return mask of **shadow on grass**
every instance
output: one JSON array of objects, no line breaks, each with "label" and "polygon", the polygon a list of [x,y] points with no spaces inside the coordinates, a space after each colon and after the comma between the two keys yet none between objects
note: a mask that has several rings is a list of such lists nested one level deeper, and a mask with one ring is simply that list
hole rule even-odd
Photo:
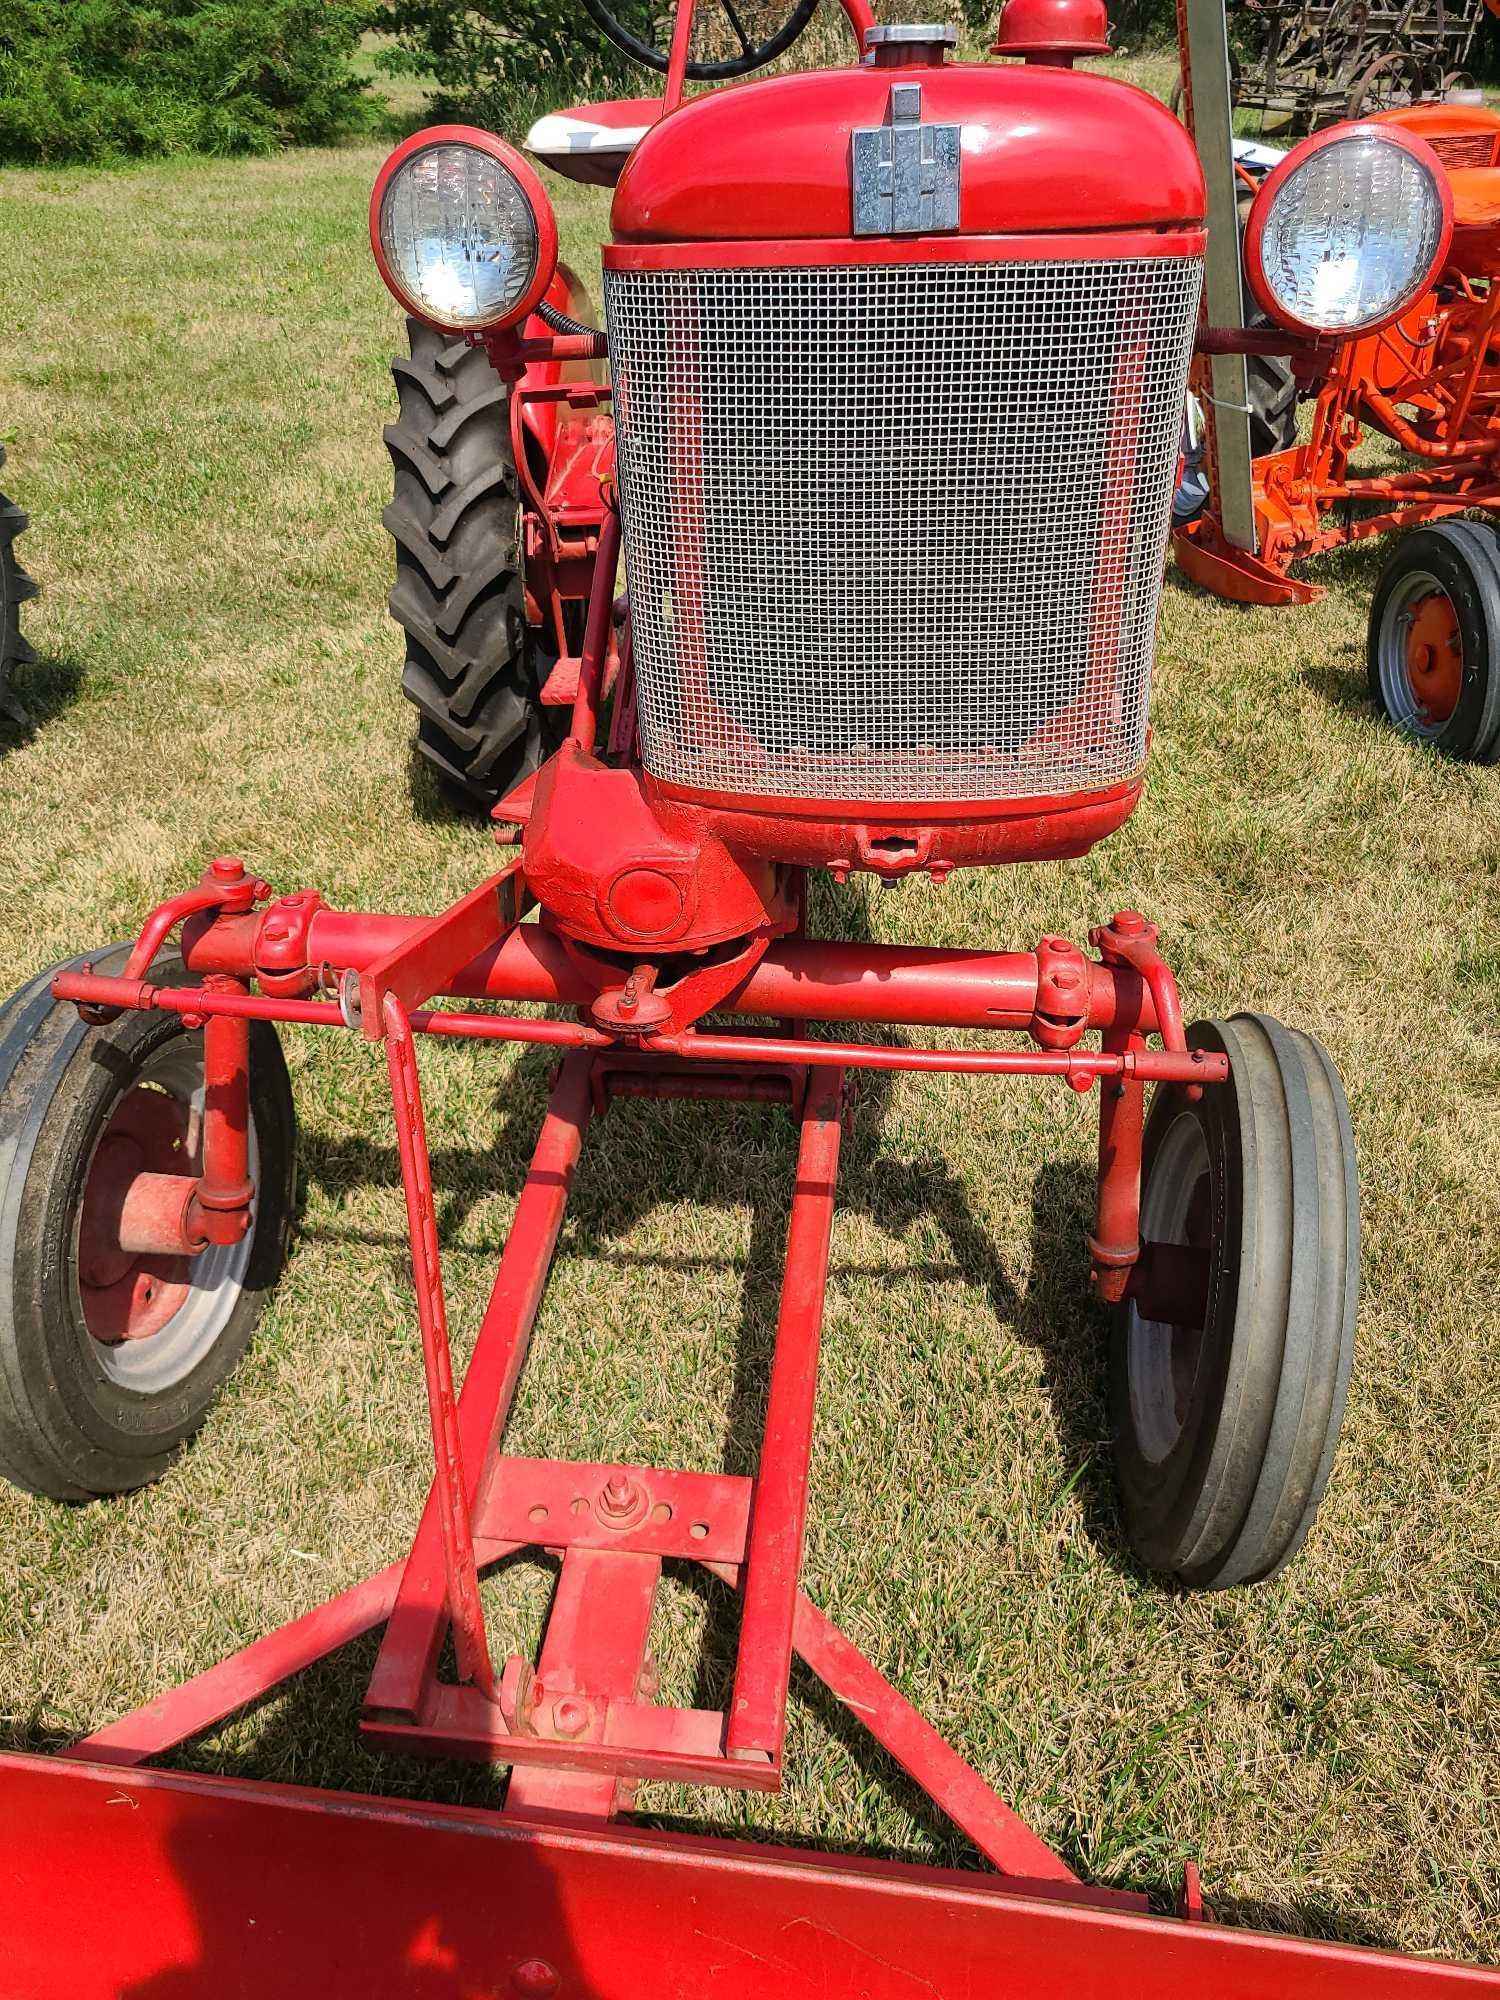
[{"label": "shadow on grass", "polygon": [[410,800],[414,817],[424,825],[470,824],[482,834],[489,824],[487,811],[482,804],[465,793],[459,785],[444,780],[427,757],[420,751],[414,734],[408,752],[408,776]]},{"label": "shadow on grass", "polygon": [[79,662],[67,656],[39,655],[29,662],[14,666],[9,680],[0,690],[0,758],[27,742],[72,705],[82,691],[86,672]]}]

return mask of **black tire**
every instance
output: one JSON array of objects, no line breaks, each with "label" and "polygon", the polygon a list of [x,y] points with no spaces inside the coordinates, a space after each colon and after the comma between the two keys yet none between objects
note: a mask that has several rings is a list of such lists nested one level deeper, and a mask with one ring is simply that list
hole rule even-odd
[{"label": "black tire", "polygon": [[1290,362],[1283,357],[1255,354],[1246,357],[1247,401],[1249,412],[1250,446],[1252,457],[1257,459],[1290,448],[1296,441],[1298,390]]},{"label": "black tire", "polygon": [[[0,492],[0,714],[24,729],[29,721],[11,682],[15,667],[33,662],[36,656],[19,629],[20,605],[38,594],[39,586],[20,566],[14,546],[17,537],[28,526],[28,516]],[[6,451],[0,444],[0,467],[5,463]]]},{"label": "black tire", "polygon": [[[242,1352],[285,1260],[295,1187],[296,1129],[289,1080],[274,1027],[258,1021],[251,1028],[251,1095],[257,1192],[249,1235],[209,1267],[210,1249],[194,1261],[190,1298],[150,1337],[107,1345],[89,1332],[79,1267],[78,1230],[86,1178],[100,1138],[121,1102],[138,1083],[172,1093],[160,1078],[201,1063],[201,1037],[174,1014],[130,1012],[104,1027],[85,1027],[74,1008],[51,1000],[52,967],[0,1007],[0,1475],[37,1494],[71,1502],[126,1491],[156,1479],[197,1429]],[[182,983],[181,961],[164,955],[152,971],[158,983]],[[97,970],[118,972],[129,950],[124,944],[94,958]]]},{"label": "black tire", "polygon": [[540,692],[540,658],[528,637],[519,531],[520,496],[509,430],[509,391],[482,351],[408,320],[411,355],[392,362],[401,413],[383,433],[394,464],[395,492],[383,518],[396,544],[397,578],[388,603],[408,642],[402,689],[419,710],[418,744],[453,803],[473,809],[489,807],[540,764],[548,743]]},{"label": "black tire", "polygon": [[[1254,459],[1290,448],[1296,441],[1298,389],[1291,362],[1285,355],[1246,355],[1247,404],[1249,412],[1250,449]],[[1237,205],[1241,257],[1243,317],[1246,328],[1259,329],[1273,325],[1268,315],[1258,306],[1244,277],[1243,250],[1248,214],[1254,197],[1245,189]]]},{"label": "black tire", "polygon": [[[1251,354],[1245,357],[1250,452],[1254,460],[1290,448],[1296,443],[1298,388],[1290,360],[1284,356]],[[1191,424],[1185,414],[1183,433],[1183,471],[1174,494],[1172,524],[1176,530],[1199,517],[1212,495],[1207,472],[1206,440],[1191,443]],[[1243,315],[1246,328],[1258,328],[1272,324],[1243,285]],[[1252,198],[1247,191],[1238,202],[1238,214],[1243,266],[1243,244],[1246,219]]]},{"label": "black tire", "polygon": [[[1442,753],[1471,763],[1492,764],[1500,757],[1500,551],[1495,528],[1487,522],[1448,519],[1411,530],[1398,538],[1384,564],[1372,598],[1367,635],[1367,675],[1372,700],[1385,718],[1404,733]],[[1457,629],[1459,660],[1456,700],[1440,680],[1424,685],[1424,675],[1414,667],[1408,642],[1412,612],[1434,589],[1447,598]]]},{"label": "black tire", "polygon": [[1227,1053],[1232,1076],[1192,1103],[1181,1087],[1162,1086],[1153,1094],[1143,1146],[1142,1235],[1207,1250],[1207,1301],[1201,1329],[1145,1317],[1129,1297],[1117,1311],[1111,1354],[1112,1427],[1124,1522],[1131,1546],[1144,1565],[1189,1587],[1217,1589],[1260,1580],[1277,1572],[1304,1542],[1327,1483],[1345,1406],[1357,1316],[1359,1245],[1357,1170],[1347,1104],[1333,1063],[1315,1039],[1256,1014],[1194,1024],[1188,1045]]}]

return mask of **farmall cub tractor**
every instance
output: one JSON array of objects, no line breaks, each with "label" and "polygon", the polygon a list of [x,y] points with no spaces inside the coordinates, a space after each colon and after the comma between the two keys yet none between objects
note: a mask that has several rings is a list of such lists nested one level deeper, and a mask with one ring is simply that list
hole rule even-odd
[{"label": "farmall cub tractor", "polygon": [[[1010,61],[950,61],[951,30],[879,27],[847,0],[859,61],[682,101],[693,0],[679,7],[663,100],[632,151],[603,251],[607,341],[569,314],[543,185],[511,146],[474,129],[429,129],[379,174],[371,223],[381,273],[405,310],[431,331],[403,383],[398,522],[410,517],[434,677],[462,680],[476,619],[528,644],[568,694],[560,745],[498,803],[499,860],[454,905],[428,917],[348,913],[214,859],[134,941],[43,972],[0,1015],[0,1462],[16,1482],[62,1501],[119,1492],[166,1473],[248,1340],[285,1249],[294,1182],[294,1116],[276,1031],[303,1025],[369,1043],[388,1066],[433,1443],[432,1489],[404,1559],[53,1757],[0,1757],[0,1852],[13,1915],[0,1945],[9,1992],[709,1996],[1402,1993],[1497,1988],[1491,1975],[1216,1926],[1188,1870],[1180,1921],[1075,1876],[816,1607],[800,1576],[824,1289],[850,1084],[862,1069],[1052,1080],[1097,1095],[1098,1214],[1085,1252],[1113,1319],[1109,1358],[1121,1509],[1141,1564],[1180,1585],[1215,1590],[1271,1576],[1296,1554],[1332,1464],[1352,1360],[1358,1257],[1355,1163],[1344,1096],[1328,1056],[1303,1034],[1257,1014],[1187,1025],[1154,927],[1132,910],[1024,951],[829,943],[807,925],[809,872],[925,875],[1084,854],[1135,807],[1185,386],[1201,296],[1203,184],[1182,127],[1146,95],[1071,67],[1104,43],[1096,0],[1011,0],[996,53]],[[502,1436],[590,1118],[621,1097],[783,1103],[797,1123],[796,1190],[755,1475],[524,1458]],[[747,1844],[625,1824],[640,1780],[774,1792],[781,1784],[789,1676],[795,1655],[965,1833],[989,1870],[965,1873]],[[447,1039],[555,1049],[560,1062],[462,1392],[455,1393],[417,1055]],[[191,1774],[152,1765],[360,1635],[380,1635],[360,1726],[386,1752],[477,1759],[513,1772],[502,1812]],[[723,1712],[660,1701],[650,1652],[662,1564],[694,1565],[738,1601],[737,1655]],[[533,1663],[487,1628],[479,1578],[502,1559],[537,1551],[556,1567],[541,1656]],[[519,494],[467,442],[498,422],[520,483],[522,564],[508,538]]]}]

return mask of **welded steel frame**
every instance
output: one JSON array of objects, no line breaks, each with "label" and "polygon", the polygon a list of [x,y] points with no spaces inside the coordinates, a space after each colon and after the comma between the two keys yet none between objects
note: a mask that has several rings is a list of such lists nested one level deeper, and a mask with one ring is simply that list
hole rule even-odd
[{"label": "welded steel frame", "polygon": [[[1224,1056],[1187,1047],[1175,985],[1144,919],[1123,911],[1091,934],[1096,956],[1056,936],[1023,953],[822,942],[805,935],[805,884],[790,933],[762,939],[708,1005],[634,1032],[624,1025],[632,982],[529,913],[524,865],[514,860],[434,917],[343,914],[309,889],[280,897],[229,856],[150,916],[120,976],[61,973],[52,992],[98,1021],[119,1009],[172,1011],[211,1036],[212,1139],[196,1189],[204,1214],[242,1218],[250,1020],[307,1025],[382,1044],[398,1142],[433,1447],[433,1483],[405,1557],[54,1756],[0,1755],[0,1884],[26,1919],[0,1926],[0,1989],[45,2000],[147,1990],[165,1974],[217,1995],[419,1993],[731,2000],[805,1988],[848,2000],[1029,1995],[1374,1996],[1500,1990],[1493,1974],[1211,1925],[1189,1863],[1178,1922],[1151,1915],[1142,1894],[1083,1883],[815,1606],[799,1579],[821,1323],[849,1071],[1045,1076],[1100,1093],[1098,1207],[1088,1250],[1101,1296],[1190,1311],[1194,1275],[1139,1241],[1143,1091],[1154,1080],[1197,1094],[1227,1081]],[[759,1464],[750,1477],[507,1455],[503,1436],[590,1121],[617,1097],[785,1103],[799,1130],[786,1265]],[[963,1872],[618,1826],[641,1778],[771,1792],[782,1783],[788,1685],[796,1658],[970,1840],[993,1872]],[[455,1384],[422,1102],[419,1045],[454,1038],[554,1048],[561,1060],[463,1386]],[[364,1697],[361,1729],[379,1748],[508,1764],[513,1777],[498,1813],[146,1767],[377,1627],[384,1631]],[[739,1602],[733,1693],[722,1714],[658,1703],[649,1644],[651,1606],[664,1561],[691,1563]],[[533,1549],[558,1562],[557,1588],[538,1661],[495,1656],[478,1587],[486,1566]],[[592,745],[612,651],[613,509],[602,504],[592,557],[590,617],[569,687],[575,744]],[[590,358],[595,340],[530,335],[502,363]],[[154,956],[179,927],[187,985],[154,983]],[[618,752],[630,735],[627,661],[610,740]],[[873,1039],[890,1027],[937,1030],[932,1046]],[[742,1033],[700,1025],[709,1015],[754,1018]],[[689,3],[673,40],[680,86]],[[857,31],[864,0],[843,0]]]},{"label": "welded steel frame", "polygon": [[[1187,575],[1220,594],[1248,603],[1271,604],[1313,601],[1323,587],[1288,574],[1290,565],[1341,546],[1470,510],[1500,506],[1500,417],[1492,371],[1481,367],[1500,320],[1500,284],[1467,301],[1468,351],[1441,367],[1402,369],[1396,336],[1388,328],[1342,345],[1318,390],[1309,436],[1292,447],[1254,460],[1252,490],[1260,537],[1258,562],[1232,549],[1212,511],[1173,536],[1176,559]],[[1421,462],[1391,474],[1358,474],[1349,466],[1368,429],[1386,436]],[[1419,303],[1412,316],[1438,309],[1435,300]],[[1402,405],[1416,409],[1420,430],[1402,412]]]},{"label": "welded steel frame", "polygon": [[[1054,937],[1029,954],[778,941],[724,1009],[778,1018],[1026,1033],[1031,1048],[923,1048],[700,1029],[628,1041],[575,1021],[422,1005],[434,994],[579,1004],[578,967],[542,924],[514,921],[525,900],[513,864],[437,918],[358,917],[331,911],[309,892],[249,908],[228,862],[210,872],[221,899],[190,914],[182,943],[191,987],[67,972],[54,981],[59,1000],[170,1011],[207,1024],[265,1018],[383,1041],[399,1146],[433,1434],[434,1481],[407,1557],[51,1758],[0,1756],[0,1860],[29,1920],[0,1937],[0,1976],[32,1996],[116,1992],[129,1965],[194,1974],[204,1992],[382,1992],[403,1965],[420,1991],[607,1995],[745,1996],[820,1978],[829,1991],[870,1997],[1058,1992],[1368,1995],[1500,1990],[1494,1974],[1213,1926],[1188,1869],[1180,1921],[1150,1915],[1143,1895],[1083,1883],[815,1606],[799,1579],[821,1316],[848,1071],[865,1067],[1058,1076],[1079,1090],[1101,1085],[1099,1221],[1091,1248],[1102,1287],[1116,1296],[1132,1279],[1142,1102],[1148,1077],[1217,1088],[1226,1061],[1181,1047],[1181,1007],[1148,925],[1126,913],[1095,933],[1096,958]],[[502,1437],[590,1120],[615,1099],[641,1096],[784,1102],[799,1126],[796,1178],[760,1465],[753,1478],[507,1455]],[[781,1785],[788,1681],[797,1658],[976,1847],[992,1874],[798,1853],[742,1842],[616,1827],[642,1777],[767,1792]],[[461,1393],[453,1385],[417,1060],[417,1043],[457,1037],[555,1047],[564,1051]],[[384,1626],[360,1726],[381,1749],[509,1763],[513,1776],[500,1813],[145,1768],[363,1634]],[[648,1631],[656,1583],[664,1562],[690,1562],[739,1601],[739,1638],[732,1698],[724,1714],[657,1704]],[[534,1548],[560,1565],[540,1659],[494,1659],[476,1584],[485,1566]],[[63,1842],[76,1869],[96,1855],[105,1882],[61,1959],[46,1932]],[[341,998],[245,991],[260,959],[279,946],[283,988],[330,980]],[[440,1672],[451,1631],[457,1677]]]}]

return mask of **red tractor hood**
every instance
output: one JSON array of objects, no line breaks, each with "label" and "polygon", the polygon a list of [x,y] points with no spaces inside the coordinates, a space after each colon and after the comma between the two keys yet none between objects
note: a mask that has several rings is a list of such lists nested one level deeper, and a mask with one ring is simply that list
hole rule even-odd
[{"label": "red tractor hood", "polygon": [[920,84],[922,120],[961,125],[960,232],[979,235],[1192,227],[1205,214],[1202,172],[1186,129],[1156,100],[1133,86],[1066,69],[1018,64],[862,67],[780,77],[719,91],[689,103],[649,131],[636,147],[618,184],[612,214],[614,240],[625,243],[848,238],[852,228],[851,134],[887,123],[893,83]]}]

